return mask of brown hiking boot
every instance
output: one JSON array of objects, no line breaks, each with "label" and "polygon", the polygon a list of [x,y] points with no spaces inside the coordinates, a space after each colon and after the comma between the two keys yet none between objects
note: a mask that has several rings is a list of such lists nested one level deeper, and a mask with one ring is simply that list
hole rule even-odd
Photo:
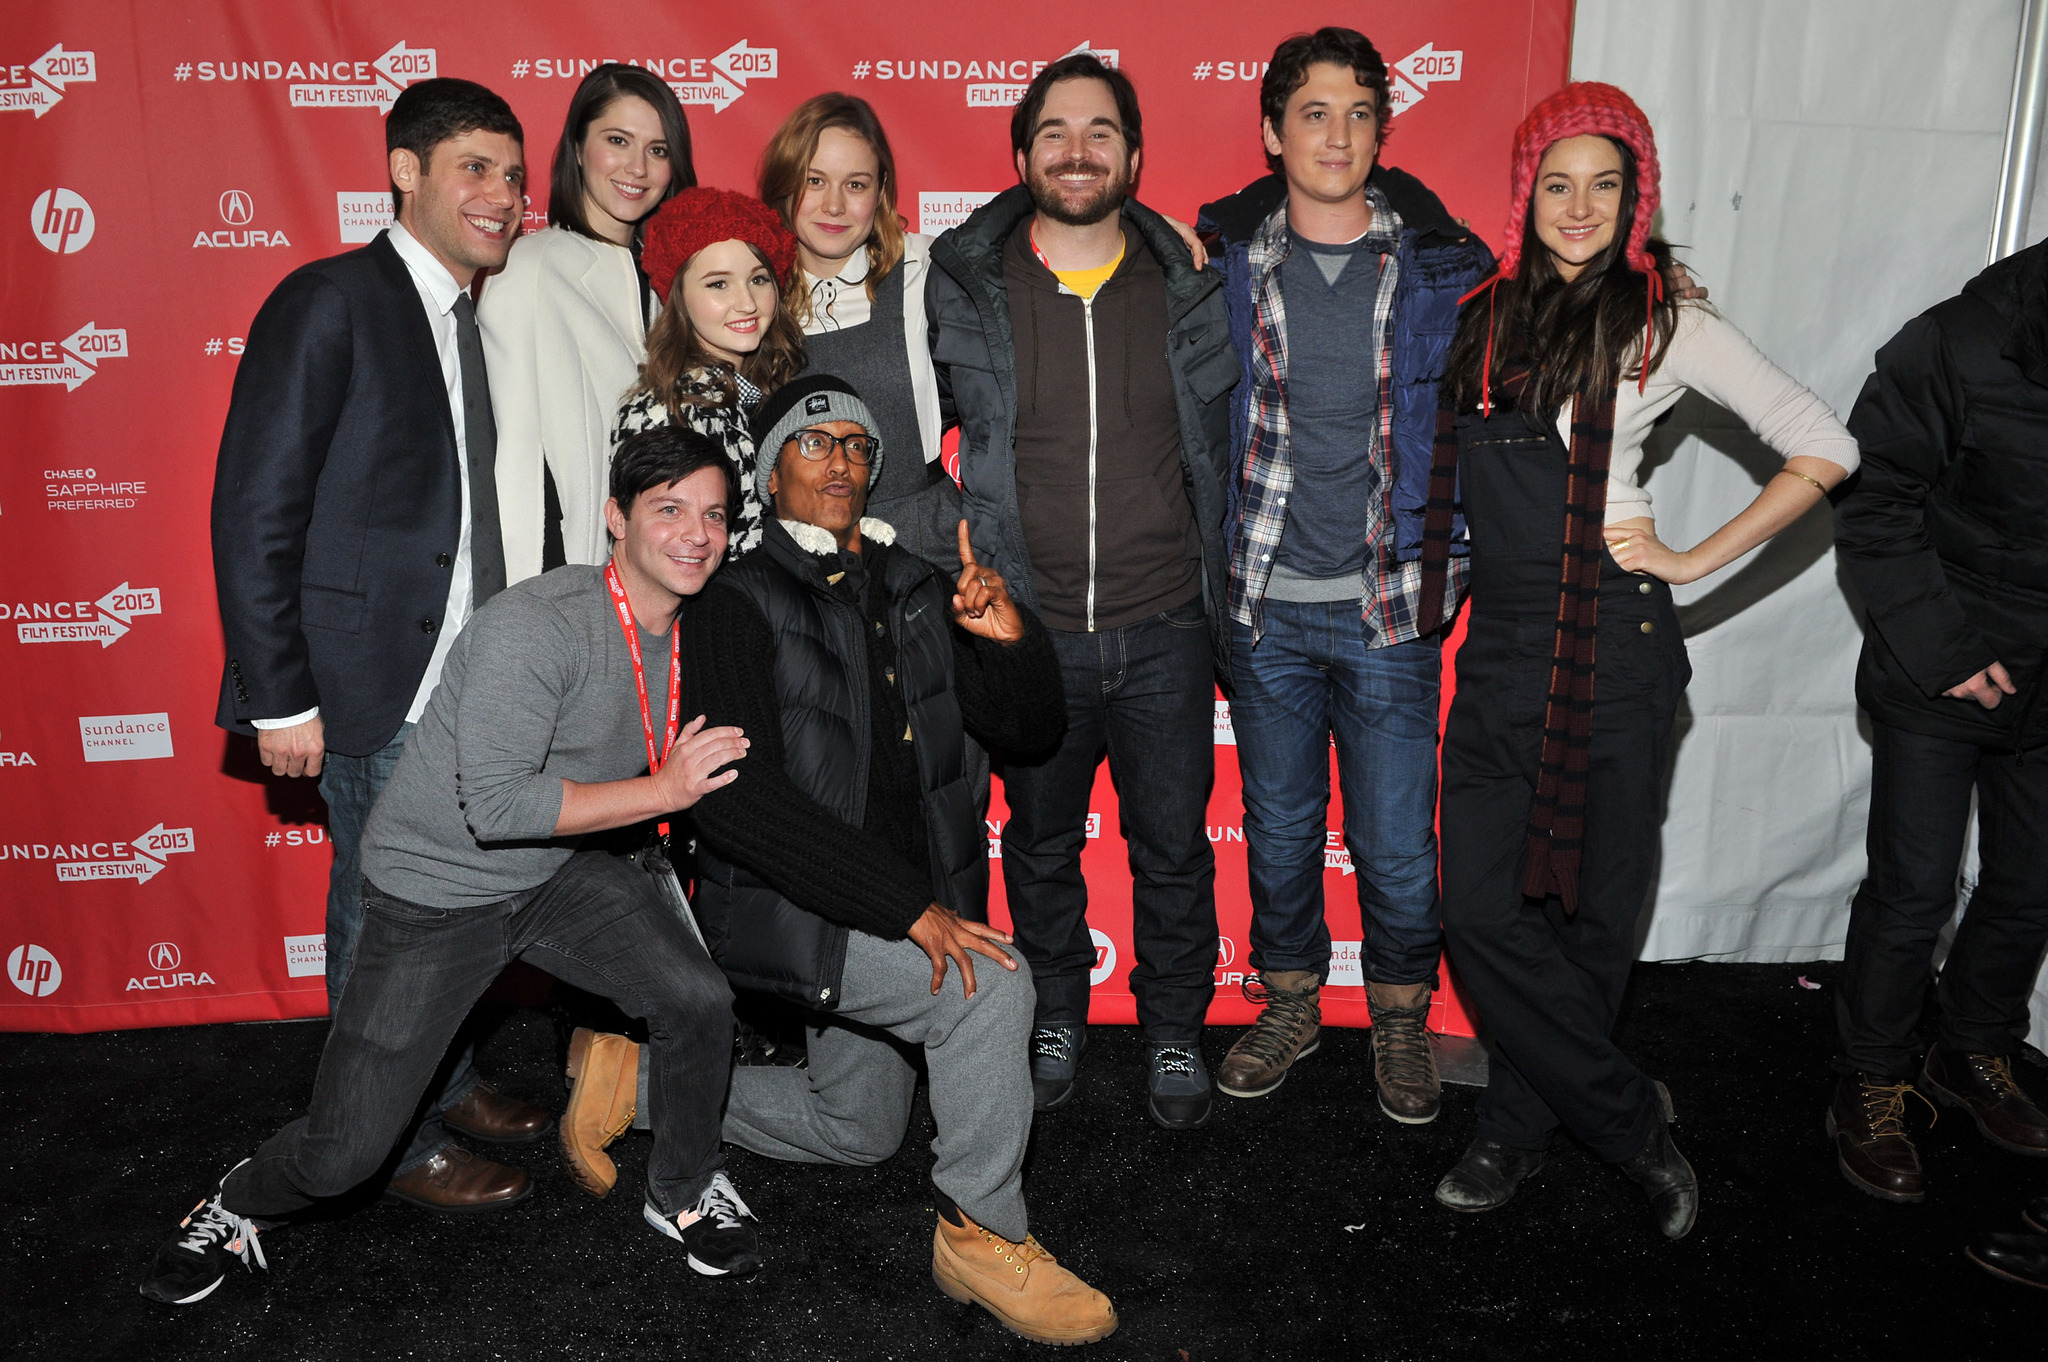
[{"label": "brown hiking boot", "polygon": [[1910,1081],[1887,1083],[1872,1075],[1859,1073],[1840,1077],[1826,1119],[1826,1128],[1835,1145],[1839,1168],[1850,1184],[1873,1196],[1894,1202],[1917,1203],[1925,1196],[1920,1158],[1904,1123],[1906,1094],[1918,1095]]},{"label": "brown hiking boot", "polygon": [[1320,1012],[1319,1002],[1320,978],[1314,970],[1264,971],[1241,984],[1244,998],[1264,1008],[1255,1024],[1231,1046],[1217,1072],[1217,1087],[1225,1093],[1242,1099],[1263,1096],[1280,1086],[1293,1062],[1319,1048]]},{"label": "brown hiking boot", "polygon": [[1066,1346],[1097,1342],[1115,1331],[1119,1322],[1111,1301],[1061,1265],[1030,1236],[1021,1243],[1006,1240],[954,1208],[962,1223],[957,1226],[940,1214],[933,1241],[933,1278],[940,1291],[958,1303],[981,1305],[1014,1333],[1034,1341]]},{"label": "brown hiking boot", "polygon": [[1433,991],[1428,983],[1397,985],[1367,982],[1372,1024],[1371,1036],[1378,1100],[1382,1112],[1402,1124],[1425,1124],[1436,1120],[1441,1104],[1441,1085],[1433,1050],[1433,1041],[1425,1027]]},{"label": "brown hiking boot", "polygon": [[606,1197],[618,1179],[614,1161],[603,1150],[629,1127],[637,1110],[639,1046],[624,1036],[579,1027],[572,1033],[567,1066],[571,1092],[559,1125],[560,1142],[574,1181],[585,1191],[598,1198]]},{"label": "brown hiking boot", "polygon": [[1923,1072],[1923,1082],[1938,1102],[1967,1110],[1986,1139],[2008,1151],[2037,1157],[2048,1157],[2048,1119],[2014,1080],[2010,1057],[1985,1054],[1960,1054],[1936,1043],[1928,1049]]}]

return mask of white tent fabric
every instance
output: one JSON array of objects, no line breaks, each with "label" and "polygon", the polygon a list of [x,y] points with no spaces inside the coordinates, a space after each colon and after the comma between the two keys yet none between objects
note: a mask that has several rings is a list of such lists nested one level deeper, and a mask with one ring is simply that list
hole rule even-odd
[{"label": "white tent fabric", "polygon": [[[1657,131],[1663,175],[1662,231],[1711,290],[1714,303],[1767,353],[1846,417],[1878,347],[1912,316],[1955,292],[1985,265],[2021,18],[2021,0],[1579,0],[1575,21],[1573,77],[1617,83],[1642,105]],[[1695,673],[1680,720],[1660,876],[1641,949],[1644,958],[1773,961],[1840,958],[1848,904],[1863,874],[1870,751],[1851,685],[1860,636],[1822,514],[1814,514],[1742,562],[1677,593]],[[1647,480],[1666,542],[1693,544],[1744,505],[1780,460],[1723,411],[1689,398],[1656,437]],[[2048,990],[2035,1005],[2034,1043],[2048,1042]],[[2029,242],[2048,231],[2048,193],[2033,210]]]}]

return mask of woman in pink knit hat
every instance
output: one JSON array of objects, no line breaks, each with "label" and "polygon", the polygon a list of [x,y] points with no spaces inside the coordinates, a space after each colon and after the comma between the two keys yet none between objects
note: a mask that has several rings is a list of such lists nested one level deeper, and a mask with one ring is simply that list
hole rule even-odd
[{"label": "woman in pink knit hat", "polygon": [[[1491,1067],[1471,1146],[1436,1189],[1441,1204],[1468,1213],[1500,1207],[1539,1166],[1560,1126],[1644,1188],[1658,1229],[1673,1239],[1689,1232],[1698,1211],[1698,1180],[1668,1133],[1669,1095],[1622,1054],[1611,1037],[1635,949],[1637,920],[1654,879],[1672,722],[1690,671],[1669,588],[1720,570],[1808,512],[1858,464],[1857,446],[1827,405],[1773,365],[1704,301],[1675,299],[1671,249],[1650,234],[1659,196],[1657,152],[1649,123],[1628,95],[1610,85],[1575,82],[1540,102],[1516,131],[1511,210],[1498,269],[1466,301],[1444,379],[1425,548],[1425,613],[1453,570],[1468,570],[1471,612],[1442,752],[1442,909],[1451,959],[1490,1036]],[[1787,462],[1746,509],[1688,550],[1663,544],[1640,475],[1644,437],[1689,388],[1730,410]],[[1469,532],[1469,564],[1452,564],[1454,513],[1461,509]]]}]

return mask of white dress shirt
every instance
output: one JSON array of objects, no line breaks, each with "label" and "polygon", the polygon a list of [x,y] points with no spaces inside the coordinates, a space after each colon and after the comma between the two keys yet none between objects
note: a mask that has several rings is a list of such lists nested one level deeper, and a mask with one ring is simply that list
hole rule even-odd
[{"label": "white dress shirt", "polygon": [[[464,291],[447,269],[401,225],[395,222],[387,230],[389,239],[410,273],[432,330],[454,428],[461,493],[459,537],[448,598],[436,643],[406,719],[408,723],[419,721],[439,680],[450,648],[473,611],[473,601],[470,491],[461,370],[453,306]],[[257,729],[278,729],[307,722],[320,714],[318,706],[292,717],[252,721]]]}]

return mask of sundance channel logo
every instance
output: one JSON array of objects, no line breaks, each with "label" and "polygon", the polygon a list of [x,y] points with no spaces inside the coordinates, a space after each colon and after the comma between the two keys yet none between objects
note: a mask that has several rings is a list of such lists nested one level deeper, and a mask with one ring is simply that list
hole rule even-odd
[{"label": "sundance channel logo", "polygon": [[172,71],[174,81],[287,83],[289,103],[296,108],[370,108],[385,116],[401,92],[412,83],[437,76],[437,54],[434,48],[410,48],[403,39],[375,58],[354,60],[332,57],[288,61],[226,59],[177,62]]},{"label": "sundance channel logo", "polygon": [[174,755],[169,713],[80,716],[79,723],[84,760],[88,762],[104,762],[168,758]]},{"label": "sundance channel logo", "polygon": [[39,121],[63,100],[69,84],[96,82],[96,57],[92,51],[66,51],[60,42],[30,62],[0,66],[0,111],[28,111]]}]

